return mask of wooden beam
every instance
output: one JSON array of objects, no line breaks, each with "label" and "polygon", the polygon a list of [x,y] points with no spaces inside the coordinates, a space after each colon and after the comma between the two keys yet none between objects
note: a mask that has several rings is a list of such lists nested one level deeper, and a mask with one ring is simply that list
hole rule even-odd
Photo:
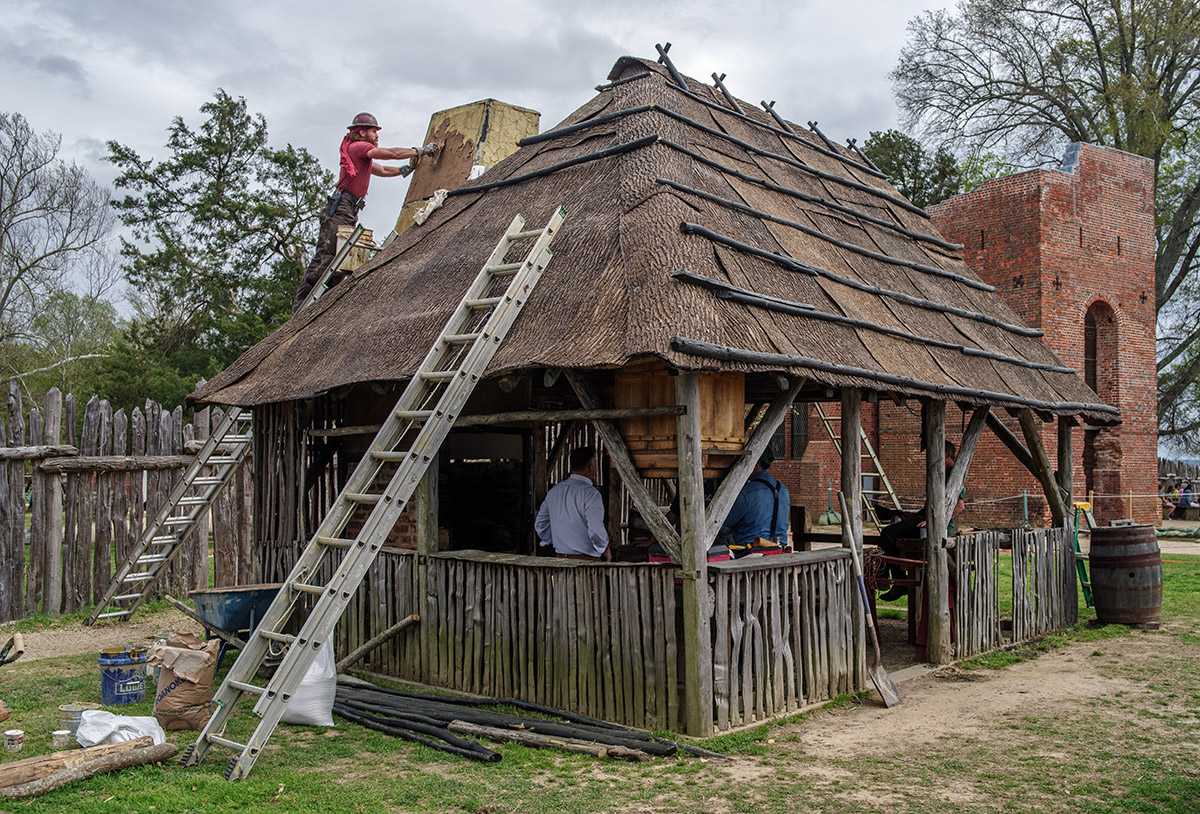
[{"label": "wooden beam", "polygon": [[986,418],[986,424],[993,433],[1028,470],[1033,471],[1035,465],[1032,456],[1016,436],[995,414],[989,413]]},{"label": "wooden beam", "polygon": [[1067,504],[1066,510],[1073,515],[1073,429],[1076,423],[1071,416],[1059,416],[1057,423],[1058,438],[1057,461],[1058,465],[1056,482]]},{"label": "wooden beam", "polygon": [[27,446],[0,448],[0,461],[11,461],[34,460],[54,457],[78,455],[79,451],[76,447],[69,445],[40,445],[38,446]]},{"label": "wooden beam", "polygon": [[1039,481],[1049,504],[1054,525],[1061,528],[1066,522],[1066,510],[1047,456],[1041,437],[1039,422],[1031,409],[1022,409],[1019,419],[1020,425],[1034,465],[1029,469]]},{"label": "wooden beam", "polygon": [[780,424],[789,413],[791,405],[804,383],[802,378],[792,383],[791,387],[775,399],[755,431],[744,447],[745,454],[733,465],[720,485],[709,504],[705,521],[705,545],[710,546],[714,542],[733,504],[760,457]]},{"label": "wooden beam", "polygon": [[[679,534],[670,524],[647,490],[622,438],[613,423],[606,419],[593,419],[592,423],[636,507],[657,541],[663,547],[674,562],[681,563],[681,546]],[[580,371],[564,370],[565,375],[585,409],[596,410],[601,408],[601,402],[593,387]]]},{"label": "wooden beam", "polygon": [[417,530],[417,551],[423,555],[427,555],[438,551],[438,530],[439,496],[438,486],[439,468],[439,456],[435,454],[431,457],[424,475],[417,486],[415,507]]},{"label": "wooden beam", "polygon": [[372,638],[337,662],[335,668],[336,672],[341,672],[361,659],[372,650],[381,645],[408,627],[420,621],[420,615],[413,613],[398,622]]},{"label": "wooden beam", "polygon": [[680,415],[683,408],[678,406],[658,406],[660,407],[579,409],[563,410],[526,410],[489,414],[467,415],[459,417],[454,423],[455,428],[518,422],[541,422],[550,423],[577,420],[612,419],[652,416]]},{"label": "wooden beam", "polygon": [[856,388],[844,387],[841,392],[840,438],[841,454],[841,490],[845,496],[850,517],[843,517],[843,528],[849,530],[849,542],[861,552],[862,544],[862,492],[861,391]]},{"label": "wooden beam", "polygon": [[546,465],[548,473],[553,471],[557,466],[559,461],[564,453],[568,440],[575,430],[577,422],[573,420],[565,422],[548,455]]},{"label": "wooden beam", "polygon": [[974,410],[960,444],[956,460],[947,480],[945,500],[947,517],[951,519],[953,510],[964,487],[972,458],[991,408],[985,405]]},{"label": "wooden beam", "polygon": [[85,456],[48,458],[38,464],[39,469],[48,472],[65,472],[69,473],[90,472],[127,472],[147,470],[160,470],[184,468],[194,460],[194,455],[155,455],[153,456]]},{"label": "wooden beam", "polygon": [[928,659],[935,664],[949,664],[953,659],[950,638],[948,559],[945,547],[945,536],[948,523],[946,508],[945,445],[945,402],[933,401],[925,404],[923,430],[926,452],[926,586],[928,614]]},{"label": "wooden beam", "polygon": [[697,372],[684,372],[675,378],[676,401],[687,410],[677,418],[678,472],[683,581],[682,586],[685,709],[686,730],[690,735],[701,737],[711,736],[713,729],[713,681],[710,630],[711,610],[708,606],[707,543],[704,520],[703,463],[701,446],[700,407],[698,376]]}]

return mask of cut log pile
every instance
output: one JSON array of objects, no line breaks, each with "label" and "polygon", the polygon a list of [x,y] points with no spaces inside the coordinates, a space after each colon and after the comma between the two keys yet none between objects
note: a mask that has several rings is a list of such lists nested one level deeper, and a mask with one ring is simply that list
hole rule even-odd
[{"label": "cut log pile", "polygon": [[[462,735],[502,742],[517,742],[538,748],[554,748],[569,752],[639,761],[675,755],[681,751],[698,756],[722,758],[726,756],[625,727],[518,700],[425,695],[384,688],[344,676],[339,676],[334,712],[341,717],[377,731],[421,743],[432,748],[483,762],[498,762],[502,755]],[[516,715],[491,709],[500,706],[520,708],[537,716]]]},{"label": "cut log pile", "polygon": [[6,764],[0,768],[0,798],[17,799],[40,795],[69,784],[123,768],[161,762],[174,756],[178,751],[177,747],[167,744],[153,745],[152,737],[146,736],[138,739],[111,744],[103,744],[82,749],[63,751]]}]

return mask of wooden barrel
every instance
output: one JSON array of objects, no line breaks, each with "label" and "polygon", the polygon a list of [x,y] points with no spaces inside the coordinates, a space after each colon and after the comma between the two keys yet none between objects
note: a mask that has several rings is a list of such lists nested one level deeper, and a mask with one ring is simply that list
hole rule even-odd
[{"label": "wooden barrel", "polygon": [[1092,530],[1089,554],[1090,577],[1097,621],[1104,623],[1134,624],[1156,627],[1161,618],[1162,592],[1162,573],[1161,556],[1153,525],[1098,527]]}]

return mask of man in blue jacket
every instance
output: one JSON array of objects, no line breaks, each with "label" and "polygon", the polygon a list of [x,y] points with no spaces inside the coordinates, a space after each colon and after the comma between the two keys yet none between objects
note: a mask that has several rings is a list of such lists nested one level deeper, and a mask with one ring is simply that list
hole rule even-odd
[{"label": "man in blue jacket", "polygon": [[769,469],[774,460],[774,454],[768,448],[757,462],[749,479],[740,492],[721,529],[718,542],[733,539],[726,543],[737,554],[744,555],[753,552],[754,548],[772,549],[776,546],[786,547],[790,500],[788,489],[771,475]]}]

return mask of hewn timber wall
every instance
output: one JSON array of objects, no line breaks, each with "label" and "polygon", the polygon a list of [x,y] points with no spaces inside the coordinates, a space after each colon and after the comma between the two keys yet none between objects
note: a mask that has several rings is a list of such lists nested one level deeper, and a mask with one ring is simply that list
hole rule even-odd
[{"label": "hewn timber wall", "polygon": [[[194,423],[183,423],[181,407],[169,411],[151,400],[130,415],[93,396],[80,407],[80,400],[52,389],[42,407],[23,412],[19,388],[10,382],[6,419],[0,417],[0,622],[18,619],[38,611],[52,615],[89,607],[102,597],[118,564],[125,559],[174,486],[189,459],[185,444],[208,437],[209,427],[221,419],[221,411],[198,410]],[[250,556],[248,470],[244,469],[216,502],[212,515],[189,540],[157,588],[180,596],[197,587],[230,585],[255,581]],[[210,564],[210,527],[213,559]]]},{"label": "hewn timber wall", "polygon": [[709,564],[709,576],[714,592],[714,641],[713,656],[715,717],[718,731],[749,724],[863,688],[865,675],[862,628],[852,610],[859,599],[848,552],[841,549],[825,550]]}]

